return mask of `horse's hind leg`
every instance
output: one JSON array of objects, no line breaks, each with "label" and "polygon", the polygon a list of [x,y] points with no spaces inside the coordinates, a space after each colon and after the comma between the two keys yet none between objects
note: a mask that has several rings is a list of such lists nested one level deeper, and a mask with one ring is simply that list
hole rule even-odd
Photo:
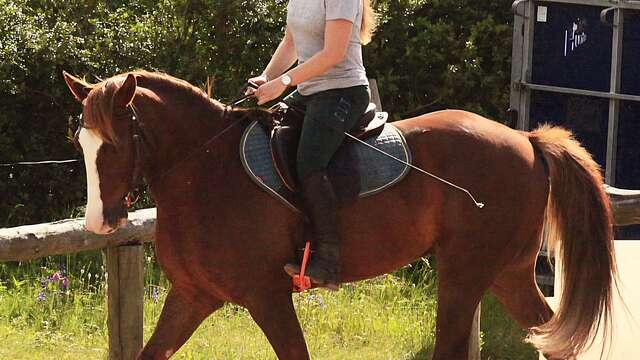
[{"label": "horse's hind leg", "polygon": [[539,289],[535,281],[535,276],[534,265],[532,264],[521,269],[506,271],[498,275],[491,289],[491,290],[523,329],[528,329],[532,327],[538,326],[548,321],[552,317],[553,312],[547,303]]},{"label": "horse's hind leg", "polygon": [[[491,289],[498,299],[505,307],[520,326],[526,330],[543,324],[550,320],[553,315],[553,311],[549,306],[535,281],[535,276],[534,265],[532,264],[522,269],[503,272],[496,279]],[[546,356],[547,359],[552,360],[552,357]]]},{"label": "horse's hind leg", "polygon": [[263,331],[280,360],[308,360],[309,356],[306,344],[293,304],[290,292],[280,292],[268,293],[253,297],[247,307],[254,320]]},{"label": "horse's hind leg", "polygon": [[493,279],[492,270],[481,258],[472,254],[452,254],[446,255],[437,253],[438,285],[438,304],[436,328],[436,343],[433,358],[435,360],[468,360],[469,341],[474,314],[483,294],[489,287]]},{"label": "horse's hind leg", "polygon": [[194,296],[188,296],[173,288],[169,292],[164,304],[161,315],[151,338],[138,356],[138,359],[168,359],[183,345],[205,318],[224,304],[222,301],[207,296],[205,301],[198,299]]}]

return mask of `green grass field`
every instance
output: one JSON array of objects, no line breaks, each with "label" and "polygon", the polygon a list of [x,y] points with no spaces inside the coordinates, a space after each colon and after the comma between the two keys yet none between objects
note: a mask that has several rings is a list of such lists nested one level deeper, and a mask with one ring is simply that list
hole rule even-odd
[{"label": "green grass field", "polygon": [[[106,305],[103,265],[101,252],[45,259],[33,262],[0,264],[0,359],[105,359],[107,354]],[[420,266],[414,271],[404,271],[368,281],[343,286],[339,292],[316,290],[294,296],[296,307],[313,359],[416,359],[430,359],[434,344],[436,300],[435,273],[426,266]],[[181,359],[276,359],[266,339],[244,309],[229,304],[208,318],[174,358]],[[534,350],[521,342],[525,334],[511,322],[492,296],[483,301],[481,325],[482,333],[483,359],[537,359]],[[160,312],[168,284],[157,268],[149,250],[145,268],[146,297],[145,302],[145,341],[151,335]]]}]

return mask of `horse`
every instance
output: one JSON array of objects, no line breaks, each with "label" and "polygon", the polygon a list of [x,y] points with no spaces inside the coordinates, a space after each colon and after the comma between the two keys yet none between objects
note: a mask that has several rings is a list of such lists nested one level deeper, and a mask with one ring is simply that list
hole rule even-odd
[{"label": "horse", "polygon": [[[473,315],[484,293],[491,290],[522,328],[529,330],[529,340],[550,359],[570,359],[590,345],[601,322],[608,331],[616,273],[611,211],[599,166],[568,130],[545,125],[532,132],[518,131],[476,114],[459,110],[443,110],[392,123],[404,136],[413,153],[413,164],[468,189],[486,204],[481,210],[463,193],[415,171],[384,192],[349,203],[340,210],[341,252],[341,283],[353,282],[389,273],[429,254],[436,258],[438,275],[436,338],[433,360],[466,359]],[[171,285],[154,333],[138,355],[138,359],[167,359],[181,347],[205,318],[228,302],[245,307],[266,336],[279,360],[309,359],[309,352],[293,306],[291,278],[283,271],[283,265],[296,260],[299,240],[304,236],[304,219],[261,190],[248,177],[239,160],[239,141],[249,121],[271,117],[269,110],[231,107],[215,100],[195,86],[166,74],[138,71],[117,75],[93,85],[65,72],[63,76],[73,96],[82,103],[83,124],[76,137],[83,151],[87,174],[86,228],[98,234],[110,233],[127,224],[127,212],[123,199],[139,176],[144,176],[157,206],[155,254]],[[556,249],[563,269],[562,300],[555,314],[536,285],[534,268],[541,245],[545,221],[549,230],[549,247]]]}]

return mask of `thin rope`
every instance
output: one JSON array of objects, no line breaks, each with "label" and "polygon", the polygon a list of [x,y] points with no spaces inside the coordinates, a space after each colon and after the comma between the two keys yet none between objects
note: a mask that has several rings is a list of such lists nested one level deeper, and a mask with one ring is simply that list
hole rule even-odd
[{"label": "thin rope", "polygon": [[82,160],[80,159],[71,159],[67,160],[58,160],[36,161],[27,161],[12,163],[0,164],[0,167],[9,167],[19,165],[32,165],[53,164],[62,164],[67,163],[78,162]]},{"label": "thin rope", "polygon": [[[217,134],[208,140],[202,145],[165,171],[158,176],[148,181],[148,185],[154,184],[163,179],[167,174],[171,172],[197,155],[200,155],[202,151],[210,145],[217,139],[227,132],[235,126],[246,119],[246,116],[243,116],[230,124]],[[228,110],[232,106],[225,106],[223,118],[227,118],[226,117]],[[208,149],[206,152],[209,153]]]},{"label": "thin rope", "polygon": [[478,202],[472,194],[468,190],[442,178],[428,172],[405,161],[383,151],[369,144],[346,132],[343,132],[346,136],[378,152],[418,171],[433,178],[446,184],[467,194],[478,208],[484,208],[484,203]]}]

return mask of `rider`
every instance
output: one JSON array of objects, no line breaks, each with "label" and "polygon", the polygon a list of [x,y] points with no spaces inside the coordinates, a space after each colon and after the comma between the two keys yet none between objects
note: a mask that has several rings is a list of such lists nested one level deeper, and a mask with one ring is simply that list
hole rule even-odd
[{"label": "rider", "polygon": [[[327,165],[344,139],[343,131],[350,131],[364,112],[370,100],[368,82],[363,64],[361,45],[369,42],[375,29],[376,17],[369,0],[290,0],[287,9],[287,24],[284,37],[277,48],[262,75],[248,80],[260,86],[255,92],[259,104],[263,104],[280,96],[289,86],[296,86],[299,94],[296,98],[306,106],[306,111],[297,156],[297,174],[301,184],[304,211],[310,220],[315,250],[310,260],[306,273],[314,283],[334,290],[338,288],[340,267],[339,248],[340,242],[337,223],[337,201],[334,189],[326,174]],[[285,264],[285,271],[292,277],[300,272],[299,264]],[[297,66],[290,68],[297,61]]]}]

